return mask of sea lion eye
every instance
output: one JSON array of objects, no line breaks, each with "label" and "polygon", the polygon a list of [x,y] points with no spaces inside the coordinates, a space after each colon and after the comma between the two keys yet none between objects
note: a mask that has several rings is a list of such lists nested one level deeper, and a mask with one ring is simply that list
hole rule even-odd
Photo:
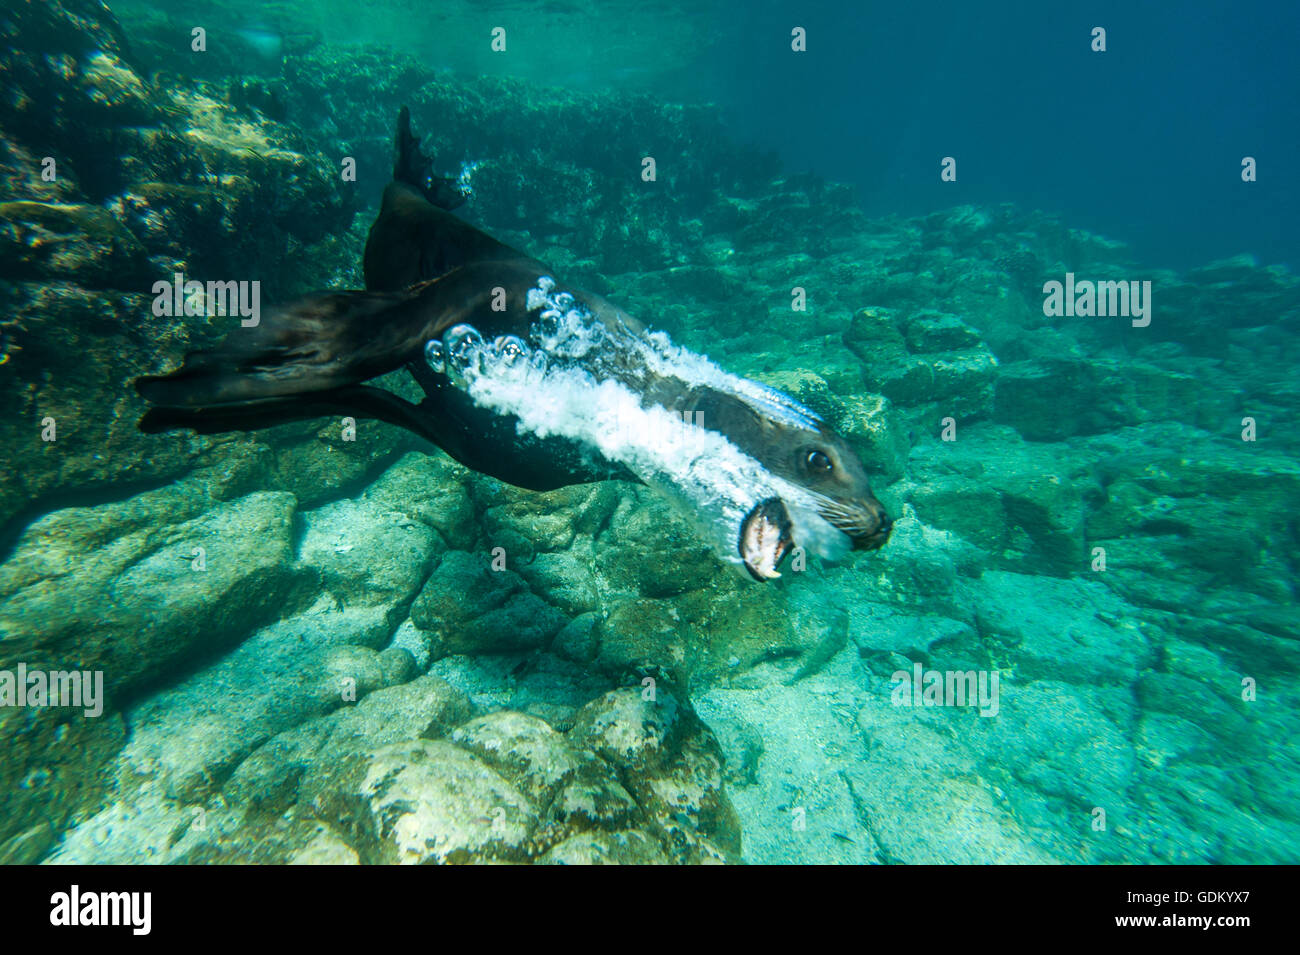
[{"label": "sea lion eye", "polygon": [[831,471],[833,466],[830,459],[823,451],[817,450],[813,450],[807,454],[807,464],[810,469],[816,471]]}]

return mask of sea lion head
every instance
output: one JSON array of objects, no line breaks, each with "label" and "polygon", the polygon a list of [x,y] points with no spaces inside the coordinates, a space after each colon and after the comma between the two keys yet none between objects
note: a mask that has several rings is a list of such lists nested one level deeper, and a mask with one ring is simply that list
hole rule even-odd
[{"label": "sea lion head", "polygon": [[880,501],[873,495],[864,466],[857,455],[842,437],[824,425],[814,433],[775,422],[768,428],[767,445],[760,460],[773,472],[810,492],[816,498],[818,514],[849,537],[855,550],[874,550],[884,545],[892,528],[892,522]]},{"label": "sea lion head", "polygon": [[739,529],[738,550],[750,574],[760,580],[780,576],[776,569],[793,547],[807,544],[798,539],[797,507],[811,508],[818,517],[845,536],[853,550],[875,550],[887,541],[893,524],[881,502],[875,497],[862,461],[843,438],[813,411],[783,393],[751,381],[733,380],[729,389],[710,387],[697,390],[691,403],[703,426],[717,431],[776,478],[798,491],[800,500],[786,500],[778,493],[761,499],[749,511]]}]

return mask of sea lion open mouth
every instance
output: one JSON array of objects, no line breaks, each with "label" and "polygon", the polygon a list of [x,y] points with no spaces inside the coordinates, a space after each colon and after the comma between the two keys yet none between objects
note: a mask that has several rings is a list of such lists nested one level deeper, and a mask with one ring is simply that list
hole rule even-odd
[{"label": "sea lion open mouth", "polygon": [[792,522],[784,503],[779,497],[772,497],[758,503],[745,518],[740,529],[738,550],[747,570],[759,582],[781,577],[777,568],[795,544],[791,533]]}]

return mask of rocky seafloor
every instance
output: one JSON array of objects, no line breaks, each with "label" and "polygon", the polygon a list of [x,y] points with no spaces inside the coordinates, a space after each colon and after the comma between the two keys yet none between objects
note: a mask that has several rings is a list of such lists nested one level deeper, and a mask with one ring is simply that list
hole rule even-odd
[{"label": "rocky seafloor", "polygon": [[[1135,263],[1122,245],[1015,206],[964,207],[915,219],[867,220],[845,187],[784,174],[774,161],[730,141],[714,109],[434,73],[397,54],[306,44],[287,50],[279,75],[239,76],[235,61],[196,58],[164,16],[122,26],[98,3],[74,0],[14,6],[1,16],[0,229],[0,522],[0,668],[102,670],[108,699],[98,718],[58,709],[0,708],[0,859],[9,862],[1294,862],[1300,860],[1300,632],[1296,615],[1300,281],[1242,256],[1181,274]],[[172,275],[259,280],[271,303],[317,288],[360,287],[360,247],[389,168],[390,127],[404,103],[445,167],[477,161],[470,218],[729,368],[787,390],[832,419],[857,447],[898,524],[888,547],[758,586],[732,573],[654,491],[617,481],[533,494],[475,474],[397,429],[363,420],[353,442],[329,419],[242,436],[139,435],[135,375],[172,369],[186,350],[219,340],[229,318],[155,318],[150,287]],[[1041,283],[1065,274],[1153,281],[1153,321],[1043,317]],[[891,674],[914,666],[998,673],[1000,709],[893,706]],[[641,156],[657,157],[658,181],[641,181]],[[355,184],[338,175],[343,156],[357,160]],[[807,311],[791,312],[793,287],[807,289]]]}]

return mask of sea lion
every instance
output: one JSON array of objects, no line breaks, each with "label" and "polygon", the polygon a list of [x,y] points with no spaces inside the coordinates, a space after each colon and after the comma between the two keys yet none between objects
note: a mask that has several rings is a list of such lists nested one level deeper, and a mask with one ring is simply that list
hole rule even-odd
[{"label": "sea lion", "polygon": [[[153,406],[139,424],[148,433],[187,427],[203,433],[258,429],[289,421],[339,414],[388,421],[426,438],[469,467],[520,487],[541,490],[614,477],[636,479],[669,491],[714,541],[723,557],[742,565],[757,581],[780,577],[778,566],[797,545],[829,558],[848,549],[878,549],[888,538],[892,522],[872,492],[862,464],[843,439],[812,411],[784,393],[726,372],[702,356],[677,346],[597,294],[561,283],[547,265],[489,236],[451,212],[465,197],[456,180],[434,176],[402,109],[398,124],[395,168],[364,251],[366,290],[326,292],[307,297],[265,316],[257,327],[235,329],[218,349],[189,353],[181,368],[167,375],[140,377],[135,387]],[[405,366],[427,395],[418,405],[364,382]]]}]

